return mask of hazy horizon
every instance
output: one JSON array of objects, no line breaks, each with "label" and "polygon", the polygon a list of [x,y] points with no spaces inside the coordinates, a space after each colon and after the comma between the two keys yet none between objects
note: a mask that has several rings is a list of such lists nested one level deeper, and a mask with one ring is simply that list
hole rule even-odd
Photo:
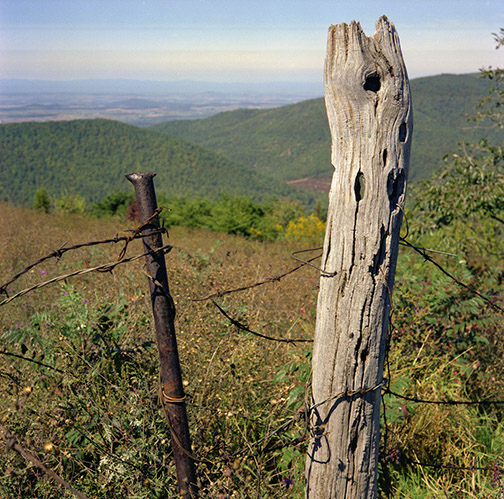
[{"label": "hazy horizon", "polygon": [[449,73],[459,74],[476,72],[483,66],[502,66],[504,50],[496,51],[492,34],[504,25],[504,5],[501,0],[424,0],[419,2],[375,1],[348,2],[340,0],[264,0],[227,2],[222,0],[89,0],[85,2],[74,0],[0,0],[0,73],[4,78],[50,80],[114,79],[197,81],[230,83],[237,82],[321,82],[329,25],[358,20],[369,37],[374,33],[376,20],[384,14],[396,25],[401,41],[402,50],[410,78]]},{"label": "hazy horizon", "polygon": [[[209,81],[190,79],[168,79],[164,80],[129,78],[98,78],[56,79],[0,78],[0,95],[6,95],[26,93],[49,93],[53,92],[72,93],[101,93],[105,92],[118,93],[131,93],[159,95],[173,93],[193,94],[198,93],[222,93],[227,92],[268,94],[273,95],[280,93],[323,96],[323,81],[274,81]],[[433,75],[422,76],[416,78],[425,78],[447,74],[476,74],[474,73],[441,73]]]}]

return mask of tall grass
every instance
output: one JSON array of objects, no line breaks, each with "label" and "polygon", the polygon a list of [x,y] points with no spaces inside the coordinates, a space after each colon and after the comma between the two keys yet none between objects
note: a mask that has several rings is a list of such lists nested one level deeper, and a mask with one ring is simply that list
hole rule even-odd
[{"label": "tall grass", "polygon": [[[0,403],[1,419],[26,448],[42,457],[46,465],[60,473],[89,497],[168,497],[176,494],[168,431],[157,400],[158,366],[147,281],[140,263],[115,268],[112,274],[95,273],[29,294],[3,307],[0,325],[2,350],[24,356],[27,360],[1,355],[1,379],[4,396]],[[286,373],[275,379],[282,365],[304,359],[305,346],[273,343],[235,329],[209,301],[193,301],[217,291],[252,284],[297,265],[288,255],[299,246],[275,245],[212,232],[172,228],[169,240],[175,247],[167,257],[171,290],[177,307],[177,332],[193,438],[201,490],[209,497],[281,497],[289,491],[302,489],[302,452],[285,456],[284,444],[300,436],[304,429],[294,409],[285,407],[290,393],[297,385],[295,373]],[[76,215],[56,216],[2,206],[2,249],[0,273],[3,282],[29,263],[67,242],[71,244],[113,236],[136,224],[115,220],[93,220]],[[268,336],[309,338],[312,330],[317,281],[314,269],[303,269],[279,282],[218,299],[220,306],[236,319]],[[0,479],[1,495],[8,497],[61,497],[66,493],[21,457],[9,452],[2,457],[5,473]],[[11,286],[11,293],[67,271],[114,260],[121,249],[116,244],[66,253],[59,262],[51,261],[30,271]],[[127,254],[141,253],[140,243],[134,241]],[[304,442],[300,437],[289,449],[301,448]],[[34,363],[30,359],[55,367],[63,373]],[[275,430],[292,420],[280,433]]]},{"label": "tall grass", "polygon": [[[112,273],[93,273],[28,294],[0,308],[0,376],[0,421],[16,435],[21,444],[88,497],[176,497],[176,484],[168,430],[158,400],[158,364],[146,277],[140,261],[115,268]],[[292,252],[314,244],[313,234],[274,242],[263,242],[211,231],[172,227],[168,242],[175,247],[167,256],[170,287],[177,309],[176,326],[200,489],[204,498],[304,497],[303,473],[308,434],[302,406],[309,397],[310,343],[285,344],[265,340],[232,326],[206,296],[267,279],[299,264],[289,257]],[[414,254],[402,250],[397,271],[387,372],[393,392],[428,399],[504,399],[500,317]],[[380,496],[405,497],[502,497],[502,483],[499,474],[475,469],[448,469],[414,465],[410,461],[465,467],[491,467],[498,463],[504,444],[501,408],[497,406],[449,406],[414,403],[388,394],[384,396],[383,440],[380,473]],[[5,282],[29,263],[61,246],[119,235],[136,224],[113,218],[92,219],[77,215],[51,215],[1,205],[0,230],[0,282]],[[314,327],[318,280],[317,270],[307,266],[278,281],[213,299],[231,316],[254,331],[271,337],[311,339]],[[1,454],[0,497],[70,497],[69,493],[20,456],[4,449]],[[29,271],[9,287],[10,293],[69,271],[116,260],[121,246],[111,244],[66,253],[60,261],[50,261]],[[476,279],[473,285],[497,289],[497,275],[476,274],[464,264],[449,264],[462,279]],[[128,255],[142,252],[141,243],[135,240],[128,249]]]}]

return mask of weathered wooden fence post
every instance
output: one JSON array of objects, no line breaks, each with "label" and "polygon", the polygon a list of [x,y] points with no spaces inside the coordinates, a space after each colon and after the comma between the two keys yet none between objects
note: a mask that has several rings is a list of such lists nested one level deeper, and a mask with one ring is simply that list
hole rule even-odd
[{"label": "weathered wooden fence post", "polygon": [[315,499],[376,498],[379,439],[380,400],[388,323],[405,195],[412,127],[412,115],[409,84],[397,33],[393,24],[384,16],[377,21],[375,35],[366,38],[359,23],[342,24],[329,27],[325,74],[325,99],[332,139],[332,163],[334,168],[322,265],[313,356],[313,394],[311,418],[312,434],[306,468],[306,497]]},{"label": "weathered wooden fence post", "polygon": [[[158,231],[152,235],[143,239],[145,250],[153,252],[146,257],[146,267],[149,278],[152,306],[156,330],[156,335],[160,361],[160,379],[161,383],[160,398],[170,430],[180,497],[192,498],[197,497],[197,492],[195,469],[192,453],[181,372],[174,326],[175,308],[169,289],[164,252],[159,249],[163,247],[161,235]],[[140,221],[143,225],[150,220],[149,224],[144,228],[143,233],[159,229],[159,218],[157,214],[157,204],[153,181],[154,174],[133,173],[125,176],[134,185],[138,206]]]}]

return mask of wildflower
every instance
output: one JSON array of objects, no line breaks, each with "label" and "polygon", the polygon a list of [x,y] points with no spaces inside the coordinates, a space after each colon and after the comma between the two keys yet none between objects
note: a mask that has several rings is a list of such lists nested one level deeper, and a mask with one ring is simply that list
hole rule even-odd
[{"label": "wildflower", "polygon": [[83,300],[84,304],[88,304],[88,299],[84,298]]},{"label": "wildflower", "polygon": [[45,452],[51,452],[53,450],[54,446],[52,442],[48,442],[43,445]]},{"label": "wildflower", "polygon": [[282,480],[282,481],[285,486],[287,490],[292,488],[293,486],[293,480],[289,478],[285,477]]},{"label": "wildflower", "polygon": [[46,271],[44,270],[40,270],[40,275],[44,276],[45,274],[46,276]]}]

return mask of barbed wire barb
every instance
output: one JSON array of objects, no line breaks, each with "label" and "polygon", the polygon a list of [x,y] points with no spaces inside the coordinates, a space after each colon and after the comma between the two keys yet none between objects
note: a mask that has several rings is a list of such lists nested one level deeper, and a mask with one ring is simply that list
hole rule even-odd
[{"label": "barbed wire barb", "polygon": [[150,250],[139,255],[127,258],[117,261],[104,264],[94,267],[88,268],[63,275],[61,275],[25,289],[8,298],[4,299],[0,304],[2,306],[34,290],[39,289],[48,285],[68,279],[68,278],[86,274],[91,272],[112,271],[116,266],[134,261],[146,256],[154,252],[162,251],[166,253],[172,249],[172,245],[166,245],[155,251]]}]

